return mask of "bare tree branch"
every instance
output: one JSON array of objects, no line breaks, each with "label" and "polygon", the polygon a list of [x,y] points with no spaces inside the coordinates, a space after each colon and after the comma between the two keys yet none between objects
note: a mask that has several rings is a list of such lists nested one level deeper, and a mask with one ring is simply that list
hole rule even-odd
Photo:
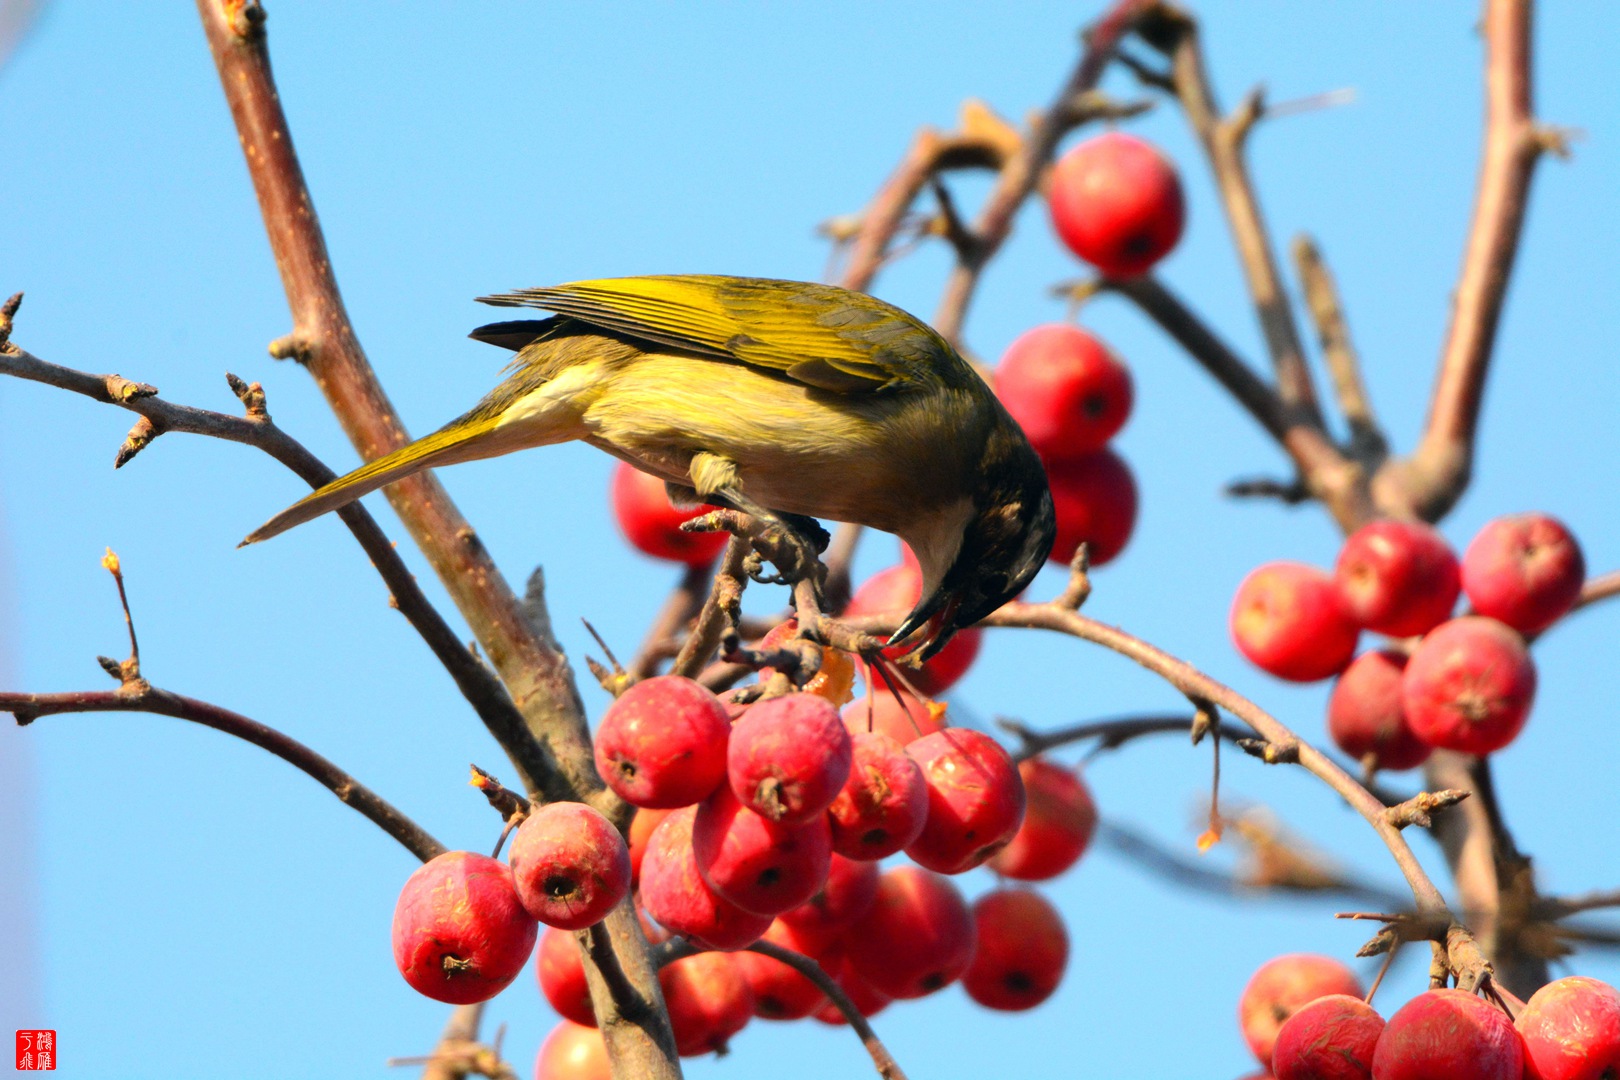
[{"label": "bare tree branch", "polygon": [[[255,190],[294,322],[292,333],[272,344],[272,353],[305,363],[360,455],[368,461],[408,443],[409,437],[364,354],[348,318],[271,73],[262,6],[241,0],[197,0],[198,9]],[[493,732],[517,765],[530,795],[588,801],[612,818],[623,813],[622,803],[597,777],[583,705],[569,663],[555,642],[545,641],[475,533],[430,472],[392,484],[384,492],[467,621],[526,722],[525,739],[543,751],[545,768],[534,768],[535,750],[517,743],[513,732]],[[612,959],[636,998],[617,1002],[594,957],[587,953],[585,966],[593,1002],[617,1074],[645,1080],[673,1080],[681,1075],[666,1014],[657,1006],[644,1016],[641,1003],[661,1001],[643,937],[627,904],[610,913],[605,928],[616,951]]]},{"label": "bare tree branch", "polygon": [[1256,704],[1188,664],[1122,630],[1097,621],[1059,605],[1016,602],[1008,604],[984,620],[984,625],[1052,630],[1098,644],[1139,663],[1162,678],[1187,697],[1208,702],[1223,709],[1261,734],[1267,751],[1266,760],[1296,762],[1330,786],[1373,827],[1391,853],[1412,891],[1418,913],[1443,928],[1447,959],[1461,987],[1472,989],[1490,978],[1493,967],[1470,933],[1458,922],[1399,831],[1386,817],[1384,804],[1324,754],[1299,739],[1297,735]]},{"label": "bare tree branch", "polygon": [[1484,147],[1473,217],[1453,300],[1452,318],[1442,351],[1427,424],[1411,458],[1390,463],[1375,480],[1380,505],[1403,506],[1427,520],[1439,520],[1461,496],[1471,477],[1478,421],[1495,339],[1523,228],[1534,167],[1546,151],[1564,152],[1561,137],[1535,121],[1532,104],[1532,0],[1486,0],[1482,27],[1486,50],[1485,76],[1486,108]]},{"label": "bare tree branch", "polygon": [[[228,376],[249,410],[241,417],[171,403],[160,397],[156,388],[114,375],[94,375],[49,363],[8,341],[0,344],[0,373],[67,390],[138,413],[147,424],[145,445],[166,431],[205,435],[258,448],[317,488],[337,475],[296,440],[274,424],[268,412],[262,388]],[[337,512],[390,590],[390,601],[416,629],[484,723],[509,750],[529,752],[528,769],[541,770],[546,762],[526,735],[524,720],[497,679],[469,650],[428,599],[394,547],[366,509],[357,501]],[[135,455],[121,453],[121,465]]]},{"label": "bare tree branch", "polygon": [[154,688],[143,679],[136,679],[112,691],[86,691],[46,694],[0,693],[0,711],[13,714],[20,725],[30,724],[38,718],[69,713],[140,712],[162,715],[195,723],[218,730],[264,749],[306,773],[379,827],[424,862],[444,852],[446,848],[403,813],[320,754],[279,731],[219,706]]},{"label": "bare tree branch", "polygon": [[1290,302],[1284,290],[1273,249],[1245,159],[1245,144],[1248,135],[1265,110],[1262,92],[1254,90],[1232,114],[1222,117],[1213,92],[1199,41],[1199,26],[1190,15],[1163,2],[1140,25],[1141,36],[1170,59],[1170,83],[1209,161],[1276,374],[1277,390],[1290,421],[1322,428],[1322,418]]}]

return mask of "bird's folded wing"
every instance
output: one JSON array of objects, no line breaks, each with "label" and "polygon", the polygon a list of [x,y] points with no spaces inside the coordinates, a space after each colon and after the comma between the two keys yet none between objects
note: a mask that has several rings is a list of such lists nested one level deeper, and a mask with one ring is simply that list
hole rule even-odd
[{"label": "bird's folded wing", "polygon": [[540,308],[610,330],[698,354],[734,360],[780,372],[794,380],[829,391],[855,394],[956,385],[974,377],[968,367],[935,331],[898,309],[872,297],[829,286],[776,280],[697,275],[691,276],[652,276],[586,281],[479,298],[487,304]]}]

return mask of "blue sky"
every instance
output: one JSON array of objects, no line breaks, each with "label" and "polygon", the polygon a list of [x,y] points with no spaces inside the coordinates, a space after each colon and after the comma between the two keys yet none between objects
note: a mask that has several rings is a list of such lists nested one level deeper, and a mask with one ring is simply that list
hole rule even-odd
[{"label": "blue sky", "polygon": [[[1015,118],[1047,102],[1070,68],[1091,4],[328,4],[271,2],[274,66],[350,312],[381,377],[413,432],[434,428],[487,390],[506,357],[464,335],[491,315],[471,298],[491,291],[604,275],[685,271],[818,278],[827,256],[814,224],[864,205],[922,123],[948,126],[970,95]],[[0,889],[30,894],[35,962],[0,959],[0,1026],[58,1029],[65,1077],[385,1075],[384,1058],[428,1049],[446,1011],[407,989],[388,957],[388,919],[411,857],[304,777],[245,745],[162,717],[107,715],[0,729],[1,829],[34,860]],[[108,466],[131,418],[56,390],[0,383],[0,621],[7,683],[36,691],[107,687],[93,657],[125,648],[115,595],[97,560],[109,544],[123,556],[150,679],[278,726],[334,758],[453,846],[484,848],[494,837],[490,812],[465,784],[466,763],[505,764],[334,519],[241,552],[235,540],[300,494],[295,478],[255,451],[171,434],[117,474]],[[264,354],[288,317],[216,77],[189,4],[56,2],[0,78],[6,221],[0,232],[0,292],[28,291],[15,339],[47,360],[155,383],[172,400],[229,410],[224,371],[264,382],[275,419],[339,469],[356,460],[305,373]],[[1279,100],[1354,86],[1355,104],[1266,123],[1253,138],[1253,167],[1277,242],[1311,229],[1339,277],[1376,404],[1397,446],[1419,431],[1468,219],[1479,143],[1480,47],[1471,5],[1363,3],[1200,5],[1216,88],[1228,104],[1258,80]],[[1536,46],[1540,115],[1583,131],[1573,161],[1541,171],[1486,403],[1476,483],[1443,528],[1459,547],[1493,515],[1540,508],[1572,525],[1595,572],[1620,566],[1612,284],[1620,278],[1618,100],[1609,56],[1620,9],[1546,6]],[[1219,900],[1178,890],[1103,849],[1049,892],[1068,916],[1075,944],[1067,984],[1044,1009],[1014,1018],[979,1011],[958,991],[885,1013],[876,1026],[912,1077],[976,1075],[998,1069],[1108,1077],[1238,1077],[1250,1069],[1232,1014],[1251,969],[1285,950],[1351,955],[1367,932],[1332,920],[1333,904]],[[1121,301],[1101,300],[1082,315],[1134,368],[1137,412],[1117,444],[1137,472],[1143,507],[1132,547],[1099,575],[1089,610],[1205,667],[1311,738],[1320,738],[1326,689],[1279,684],[1242,663],[1224,634],[1230,594],[1248,568],[1275,557],[1331,564],[1338,537],[1320,510],[1231,503],[1219,491],[1234,476],[1281,472],[1281,455],[1208,379]],[[1620,606],[1581,615],[1537,644],[1541,693],[1525,736],[1501,756],[1496,773],[1514,833],[1553,892],[1620,886],[1620,806],[1609,674],[1620,661]],[[580,616],[628,653],[676,574],[626,550],[604,505],[610,460],[584,447],[562,447],[447,471],[443,478],[511,579],[547,567],[554,615],[576,665],[588,649]],[[1001,632],[956,694],[962,717],[1018,716],[1037,726],[1179,706],[1173,692],[1123,660],[1075,642]],[[1189,232],[1162,272],[1238,350],[1256,358],[1260,341],[1209,180],[1181,118],[1166,106],[1132,125],[1182,164],[1189,194]],[[1104,813],[1190,853],[1208,757],[1168,738],[1099,759],[1088,772]],[[992,359],[1024,328],[1062,316],[1045,287],[1077,271],[1032,205],[986,278],[966,331],[973,350]],[[1261,802],[1368,880],[1394,884],[1396,870],[1369,830],[1308,776],[1229,760],[1228,797]],[[731,1058],[688,1064],[691,1077],[862,1075],[868,1064],[847,1031],[758,1023],[737,1038]],[[489,1011],[524,1073],[553,1018],[526,974]],[[927,247],[879,278],[877,293],[924,315],[933,311],[948,259]],[[1422,963],[1407,961],[1379,996],[1387,1011],[1422,985]],[[1620,982],[1620,954],[1580,956],[1571,969]],[[859,566],[875,571],[895,556],[892,541],[874,537]],[[1419,854],[1440,880],[1444,861],[1420,839]],[[443,598],[422,560],[405,552],[434,597]]]}]

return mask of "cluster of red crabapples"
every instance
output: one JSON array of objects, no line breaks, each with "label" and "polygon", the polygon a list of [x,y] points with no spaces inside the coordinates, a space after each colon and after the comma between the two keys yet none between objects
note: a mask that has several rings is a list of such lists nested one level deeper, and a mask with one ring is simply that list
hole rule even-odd
[{"label": "cluster of red crabapples", "polygon": [[1504,994],[1500,1004],[1457,989],[1431,989],[1412,998],[1386,1020],[1364,999],[1360,983],[1349,969],[1330,957],[1291,953],[1263,964],[1243,990],[1238,1016],[1245,1041],[1268,1072],[1248,1080],[1491,1080],[1607,1080],[1620,1075],[1620,992],[1598,980],[1579,976],[1560,979],[1541,988],[1525,1003]]},{"label": "cluster of red crabapples", "polygon": [[[1332,574],[1299,563],[1275,562],[1254,570],[1239,587],[1231,613],[1232,636],[1245,657],[1277,677],[1304,682],[1339,675],[1329,703],[1328,731],[1338,747],[1370,768],[1406,769],[1421,764],[1435,747],[1484,756],[1506,747],[1524,727],[1537,685],[1527,641],[1572,610],[1584,581],[1584,559],[1575,538],[1559,521],[1539,513],[1497,518],[1480,529],[1459,561],[1438,531],[1417,522],[1382,520],[1364,526],[1347,538]],[[1354,656],[1362,629],[1389,637],[1384,647]],[[1459,593],[1465,595],[1472,610],[1454,618]]]},{"label": "cluster of red crabapples", "polygon": [[[969,906],[948,876],[987,863],[1004,879],[1038,882],[1059,875],[1081,858],[1096,825],[1095,807],[1077,774],[1039,758],[1016,765],[998,743],[975,731],[944,726],[943,707],[905,694],[851,705],[841,718],[833,707],[848,701],[855,671],[848,657],[826,649],[820,670],[802,691],[737,710],[689,681],[662,676],[635,685],[610,707],[596,738],[597,768],[617,793],[639,808],[630,828],[629,856],[645,926],[708,949],[665,966],[660,977],[681,1054],[720,1050],[750,1018],[844,1020],[814,983],[778,960],[741,950],[760,939],[816,960],[865,1016],[895,1000],[922,997],[960,979],[973,999],[993,1009],[1029,1009],[1054,993],[1067,959],[1068,935],[1056,910],[1034,891],[999,887]],[[1132,401],[1131,373],[1105,345],[1072,325],[1031,329],[1011,345],[994,375],[994,390],[1047,467],[1059,529],[1051,559],[1065,565],[1083,541],[1095,566],[1123,550],[1135,524],[1138,492],[1129,468],[1107,445],[1128,419]],[[1111,276],[1142,274],[1175,245],[1185,218],[1179,180],[1162,155],[1129,135],[1111,134],[1080,144],[1055,166],[1048,196],[1055,230],[1076,254]],[[542,992],[565,1019],[547,1040],[536,1067],[539,1080],[604,1080],[609,1074],[577,947],[566,932],[553,928],[541,940],[538,967]],[[724,535],[682,532],[681,524],[707,509],[675,508],[659,480],[621,464],[613,475],[612,502],[622,532],[637,549],[656,557],[703,567],[719,555]],[[904,560],[863,583],[844,612],[851,616],[904,612],[921,597],[921,570],[908,551]],[[913,688],[931,698],[961,679],[979,652],[980,632],[969,628],[908,678]],[[791,621],[767,636],[762,651],[793,635]],[[877,861],[902,853],[912,862],[881,873]]]}]

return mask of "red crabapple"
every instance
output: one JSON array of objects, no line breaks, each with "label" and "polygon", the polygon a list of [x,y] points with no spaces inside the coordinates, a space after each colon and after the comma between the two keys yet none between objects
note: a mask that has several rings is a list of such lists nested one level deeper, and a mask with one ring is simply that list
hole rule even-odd
[{"label": "red crabapple", "polygon": [[1524,1043],[1503,1010],[1463,990],[1439,989],[1420,993],[1390,1017],[1373,1055],[1373,1080],[1429,1080],[1454,1077],[1472,1080],[1521,1080],[1524,1075]]},{"label": "red crabapple", "polygon": [[851,756],[850,738],[833,706],[823,697],[801,692],[757,702],[734,724],[727,753],[727,772],[731,789],[742,803],[769,820],[784,824],[803,824],[823,814],[848,778]]},{"label": "red crabapple", "polygon": [[990,869],[1001,876],[1021,881],[1043,881],[1055,877],[1076,863],[1089,845],[1097,824],[1097,811],[1087,786],[1077,773],[1043,758],[1031,758],[1018,766],[1025,787],[1027,804],[1024,821],[1011,841],[987,862]]},{"label": "red crabapple", "polygon": [[602,1034],[594,1027],[584,1026],[565,1019],[548,1035],[539,1052],[536,1063],[535,1080],[612,1080],[611,1063]]},{"label": "red crabapple", "polygon": [[611,499],[617,523],[628,541],[641,552],[656,558],[704,567],[719,554],[727,541],[726,533],[682,532],[680,525],[716,508],[711,506],[677,508],[670,499],[664,481],[620,461],[616,466],[612,480]]},{"label": "red crabapple", "polygon": [[595,737],[594,751],[597,768],[604,781],[626,800],[639,807],[672,808],[689,805],[704,799],[725,777],[730,718],[726,708],[711,692],[694,681],[676,676],[656,676],[631,685],[606,711]]},{"label": "red crabapple", "polygon": [[1239,586],[1230,613],[1231,634],[1239,650],[1258,667],[1280,678],[1303,683],[1324,679],[1344,669],[1353,656],[1360,629],[1342,601],[1331,577],[1322,571],[1300,563],[1282,561],[1265,564],[1250,573]]},{"label": "red crabapple", "polygon": [[1023,431],[1032,446],[1044,461],[1064,460],[1100,450],[1126,424],[1132,405],[1132,383],[1129,370],[1101,341],[1071,324],[1048,324],[1026,331],[1010,345],[995,372],[995,394]]},{"label": "red crabapple", "polygon": [[881,733],[858,732],[852,736],[852,762],[849,778],[829,809],[834,850],[852,859],[877,860],[899,851],[915,840],[924,827],[929,805],[928,788],[918,766],[900,743]]},{"label": "red crabapple", "polygon": [[[827,1001],[826,995],[805,976],[781,961],[754,952],[745,951],[734,954],[734,958],[752,993],[754,1015],[769,1020],[793,1020],[809,1016]],[[814,957],[809,943],[791,926],[778,919],[766,933],[762,940],[807,957]]]},{"label": "red crabapple", "polygon": [[1526,1058],[1525,1080],[1616,1080],[1620,1075],[1620,994],[1613,986],[1592,978],[1576,976],[1555,980],[1536,991],[1520,1014],[1515,1025],[1523,1038]]},{"label": "red crabapple", "polygon": [[1111,449],[1106,449],[1068,460],[1045,463],[1056,520],[1056,537],[1048,561],[1067,566],[1082,541],[1089,544],[1088,556],[1091,567],[1104,565],[1122,552],[1131,537],[1137,517],[1138,491],[1129,465]]},{"label": "red crabapple", "polygon": [[1374,1051],[1385,1026],[1384,1020],[1372,1007],[1356,996],[1334,994],[1319,998],[1301,1007],[1283,1023],[1277,1035],[1272,1057],[1272,1070],[1278,1080],[1371,1080]]},{"label": "red crabapple", "polygon": [[633,815],[628,833],[628,847],[631,864],[632,878],[632,885],[639,883],[640,869],[648,840],[656,828],[673,810],[666,809],[639,808]]},{"label": "red crabapple", "polygon": [[507,986],[522,969],[535,945],[539,924],[522,906],[507,865],[486,856],[462,850],[443,853],[417,869],[407,880],[398,899],[392,924],[392,943],[395,962],[407,982],[419,992],[435,1000],[453,1004],[467,1004],[489,1000]]},{"label": "red crabapple", "polygon": [[1496,620],[1473,615],[1452,620],[1426,635],[1408,662],[1402,681],[1402,704],[1413,733],[1430,745],[1476,755],[1490,754],[1508,745],[1522,729],[1530,711],[1537,682],[1535,667],[1519,634]]},{"label": "red crabapple", "polygon": [[1496,519],[1486,524],[1469,544],[1462,562],[1462,585],[1477,613],[1497,619],[1524,634],[1538,633],[1569,611],[1579,596],[1585,573],[1584,555],[1574,537],[1562,523],[1545,514],[1523,514]]},{"label": "red crabapple", "polygon": [[924,736],[946,728],[946,706],[940,702],[921,700],[902,690],[897,697],[885,687],[874,689],[873,693],[846,706],[841,714],[844,725],[851,735],[869,731],[887,735],[904,746]]},{"label": "red crabapple", "polygon": [[901,866],[882,875],[874,905],[849,931],[844,943],[846,958],[856,974],[888,997],[906,999],[923,997],[954,982],[967,970],[974,951],[974,925],[972,916],[958,889],[946,878],[918,867]]},{"label": "red crabapple", "polygon": [[1402,682],[1408,659],[1404,653],[1380,649],[1359,655],[1336,681],[1328,705],[1328,732],[1337,746],[1360,763],[1369,761],[1374,769],[1409,769],[1425,762],[1432,749],[1413,732],[1402,707]]},{"label": "red crabapple", "polygon": [[1006,1011],[1019,1011],[1033,1008],[1051,996],[1061,980],[1068,959],[1069,939],[1061,915],[1043,896],[1025,889],[1001,889],[982,896],[973,906],[977,944],[971,964],[963,977],[963,986],[971,999],[989,1008]]},{"label": "red crabapple", "polygon": [[730,1038],[743,1029],[753,1014],[752,994],[734,957],[724,953],[704,952],[672,962],[660,969],[659,978],[679,1056],[687,1057],[725,1052]]},{"label": "red crabapple", "polygon": [[1141,139],[1119,132],[1109,132],[1081,143],[1062,156],[1052,168],[1048,199],[1054,230],[1071,251],[1106,274],[1123,277],[1145,273],[1177,244],[1185,223],[1185,201],[1175,168],[1159,151]]},{"label": "red crabapple", "polygon": [[[822,646],[819,670],[800,688],[805,692],[824,697],[837,708],[852,700],[855,677],[855,663],[850,654],[830,646]],[[771,629],[759,642],[756,648],[760,651],[769,651],[780,647],[797,634],[798,624],[796,618],[789,618]],[[762,667],[759,672],[760,682],[768,680],[776,671],[770,667]]]},{"label": "red crabapple", "polygon": [[1287,954],[1267,962],[1256,971],[1243,991],[1239,1007],[1240,1026],[1245,1039],[1258,1060],[1269,1068],[1278,1032],[1284,1022],[1303,1005],[1334,993],[1360,997],[1363,991],[1355,975],[1344,965],[1331,957],[1309,954]]},{"label": "red crabapple", "polygon": [[1350,535],[1340,551],[1334,574],[1340,595],[1353,618],[1365,629],[1397,638],[1422,634],[1451,617],[1460,588],[1460,573],[1457,558],[1441,535],[1427,524],[1401,520],[1380,520],[1369,523]]},{"label": "red crabapple", "polygon": [[[858,588],[843,613],[847,617],[893,614],[899,618],[915,606],[921,596],[923,582],[920,567],[913,561],[907,560],[876,573]],[[973,663],[981,647],[982,631],[970,628],[957,632],[938,653],[919,667],[905,666],[902,675],[923,694],[933,696],[940,694],[960,680]],[[896,656],[905,652],[906,646],[898,645],[885,650],[884,656]],[[880,689],[884,686],[880,677],[876,682]]]},{"label": "red crabapple", "polygon": [[701,876],[691,842],[697,807],[687,807],[670,814],[652,833],[642,865],[640,897],[647,914],[665,929],[692,939],[705,946],[725,950],[738,950],[758,939],[769,926],[771,918],[747,912],[716,894]]},{"label": "red crabapple", "polygon": [[820,889],[827,876],[831,854],[831,829],[824,814],[799,825],[784,825],[770,821],[742,805],[728,786],[722,784],[696,811],[692,843],[697,865],[705,881],[723,898],[745,910],[772,917],[805,902]]},{"label": "red crabapple", "polygon": [[543,923],[566,930],[582,929],[600,921],[629,892],[631,877],[630,855],[621,833],[596,810],[580,802],[554,802],[535,809],[513,834],[509,856],[516,891],[529,914]]},{"label": "red crabapple", "polygon": [[783,914],[778,919],[798,932],[800,942],[811,946],[811,955],[818,955],[872,907],[878,890],[879,870],[875,863],[850,859],[835,853],[832,858],[827,877],[821,889],[805,903]]},{"label": "red crabapple", "polygon": [[596,1027],[595,1017],[580,951],[571,932],[549,927],[541,935],[536,964],[539,986],[544,997],[561,1016],[577,1024]]},{"label": "red crabapple", "polygon": [[991,737],[969,728],[952,728],[915,741],[905,751],[917,762],[928,789],[928,813],[921,833],[904,851],[921,866],[942,873],[960,873],[984,863],[1012,839],[1023,820],[1026,800],[1023,783],[1016,766],[1005,749]]}]

